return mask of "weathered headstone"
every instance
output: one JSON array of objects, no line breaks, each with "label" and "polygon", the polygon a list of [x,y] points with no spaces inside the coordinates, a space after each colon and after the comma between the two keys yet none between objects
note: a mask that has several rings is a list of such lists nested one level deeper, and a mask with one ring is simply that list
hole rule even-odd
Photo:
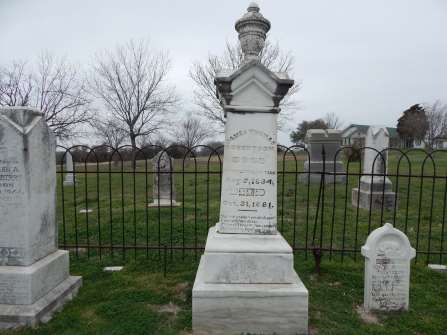
[{"label": "weathered headstone", "polygon": [[247,13],[236,24],[244,56],[243,64],[235,72],[219,74],[216,79],[217,91],[226,115],[225,136],[225,154],[223,166],[220,222],[209,231],[204,254],[201,259],[192,294],[193,334],[308,334],[308,292],[293,268],[293,250],[277,230],[277,120],[280,102],[294,82],[284,73],[273,73],[261,64],[258,57],[271,24],[259,12],[259,7],[252,2]]},{"label": "weathered headstone", "polygon": [[69,256],[67,251],[58,250],[58,237],[55,216],[56,161],[55,154],[55,138],[46,124],[42,113],[34,109],[9,107],[0,109],[0,215],[1,219],[0,226],[0,329],[11,328],[26,325],[34,325],[42,320],[47,320],[55,310],[76,293],[82,282],[81,277],[73,277],[69,275]]},{"label": "weathered headstone", "polygon": [[410,262],[415,256],[415,249],[411,247],[408,237],[404,233],[399,230],[394,228],[391,224],[387,223],[385,225],[373,231],[367,239],[366,243],[361,250],[362,254],[365,258],[365,276],[364,299],[364,309],[367,311],[371,310],[394,311],[407,310],[409,305]]},{"label": "weathered headstone", "polygon": [[376,126],[372,126],[368,128],[366,136],[365,143],[363,167],[363,175],[360,180],[360,184],[358,188],[352,188],[352,205],[356,207],[373,210],[382,208],[387,209],[394,209],[396,202],[396,195],[392,190],[392,184],[389,178],[385,174],[387,170],[388,158],[389,139],[389,134],[386,127]]},{"label": "weathered headstone", "polygon": [[[342,142],[341,131],[334,129],[311,129],[307,131],[305,140],[307,144],[307,148],[309,152],[310,160],[306,160],[304,164],[304,171],[309,173],[300,174],[300,180],[303,182],[320,183],[321,181],[323,171],[325,171],[324,178],[324,183],[334,183],[334,178],[337,183],[345,182],[347,176],[343,175],[337,175],[333,173],[344,173],[344,168],[341,160],[342,156],[340,150]],[[324,160],[323,157],[323,148],[324,150]]]},{"label": "weathered headstone", "polygon": [[65,168],[66,172],[64,182],[64,186],[73,186],[75,182],[75,176],[74,171],[73,158],[69,150],[65,154]]},{"label": "weathered headstone", "polygon": [[154,182],[153,185],[153,202],[148,207],[161,207],[178,206],[182,204],[177,202],[176,203],[175,186],[174,182],[173,165],[173,161],[166,151],[162,150],[153,159]]}]

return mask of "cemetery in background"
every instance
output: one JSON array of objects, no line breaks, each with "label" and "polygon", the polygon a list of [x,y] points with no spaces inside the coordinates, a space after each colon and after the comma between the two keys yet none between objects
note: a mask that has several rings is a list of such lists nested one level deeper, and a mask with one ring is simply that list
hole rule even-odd
[{"label": "cemetery in background", "polygon": [[[59,247],[73,251],[76,256],[134,258],[155,255],[176,262],[191,256],[198,258],[203,251],[208,231],[219,219],[223,149],[204,146],[189,148],[174,146],[164,149],[157,146],[147,146],[133,151],[129,145],[119,148],[75,146],[71,148],[58,147],[57,219],[59,226]],[[361,260],[360,250],[370,232],[388,222],[404,232],[417,251],[416,261],[442,264],[445,259],[445,230],[447,187],[447,151],[437,150],[430,152],[419,149],[404,150],[392,148],[379,152],[367,147],[359,149],[343,147],[332,153],[336,158],[327,159],[323,144],[321,171],[308,171],[305,167],[311,155],[306,148],[297,146],[287,148],[278,145],[278,229],[296,252],[302,252],[308,257],[315,257],[318,266],[320,258],[342,260],[348,257]],[[374,165],[388,155],[388,164],[385,174],[391,182],[395,206],[387,207],[385,187],[381,192],[382,201],[371,198],[366,209],[359,205],[359,197],[353,200],[363,174],[361,157],[368,151],[373,151],[375,156]],[[158,169],[154,157],[165,157],[159,151],[163,151],[173,158],[167,169]],[[271,183],[272,180],[241,180],[249,192],[256,192],[256,184]],[[163,203],[162,199],[155,199],[166,187],[171,188],[172,201]],[[371,179],[384,180],[383,175],[372,168]],[[69,152],[73,158],[73,171],[67,170],[67,158]],[[248,208],[267,205],[253,201],[243,204]],[[75,182],[66,183],[67,178]]]}]

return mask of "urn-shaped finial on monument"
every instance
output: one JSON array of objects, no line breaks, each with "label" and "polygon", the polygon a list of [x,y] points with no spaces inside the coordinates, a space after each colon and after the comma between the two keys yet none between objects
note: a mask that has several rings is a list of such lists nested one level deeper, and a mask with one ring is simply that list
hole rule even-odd
[{"label": "urn-shaped finial on monument", "polygon": [[264,46],[267,32],[269,31],[271,26],[269,21],[261,14],[258,4],[252,1],[243,17],[236,22],[235,27],[236,30],[239,34],[239,38],[243,54],[244,54],[244,60],[247,61],[258,58]]}]

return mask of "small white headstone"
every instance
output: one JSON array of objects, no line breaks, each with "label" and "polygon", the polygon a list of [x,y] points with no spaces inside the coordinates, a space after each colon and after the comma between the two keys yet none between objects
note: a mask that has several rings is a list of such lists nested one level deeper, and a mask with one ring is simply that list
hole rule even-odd
[{"label": "small white headstone", "polygon": [[366,311],[373,310],[392,311],[403,310],[407,310],[409,305],[410,260],[416,255],[415,249],[411,247],[409,240],[405,234],[388,223],[373,231],[369,236],[365,244],[361,250],[362,254],[365,258],[365,276],[364,299],[364,307]]},{"label": "small white headstone", "polygon": [[163,207],[178,206],[181,204],[176,201],[176,196],[175,189],[173,168],[174,164],[173,160],[166,151],[160,151],[153,159],[154,182],[153,187],[153,202],[148,205],[150,207]]},{"label": "small white headstone", "polygon": [[71,153],[68,150],[65,155],[65,169],[67,172],[65,176],[64,185],[66,186],[70,186],[74,185],[75,180],[73,160]]}]

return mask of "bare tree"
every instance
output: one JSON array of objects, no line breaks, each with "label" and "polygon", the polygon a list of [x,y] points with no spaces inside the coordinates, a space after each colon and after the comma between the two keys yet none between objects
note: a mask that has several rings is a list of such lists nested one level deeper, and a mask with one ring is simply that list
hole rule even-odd
[{"label": "bare tree", "polygon": [[34,100],[33,105],[43,111],[47,122],[58,138],[66,138],[74,135],[74,128],[81,124],[85,124],[91,120],[90,102],[85,81],[80,79],[76,67],[67,63],[65,59],[57,60],[48,53],[41,55],[38,62],[37,71],[34,77]]},{"label": "bare tree", "polygon": [[30,69],[24,62],[16,62],[9,66],[0,69],[0,106],[29,106],[38,108],[44,113],[46,121],[57,137],[61,139],[73,136],[80,125],[88,123],[91,118],[90,101],[84,80],[80,76],[75,66],[71,65],[64,59],[57,59],[48,53],[44,53],[39,56],[36,66]]},{"label": "bare tree", "polygon": [[341,119],[334,113],[329,113],[325,115],[324,121],[326,124],[328,129],[338,129],[342,127],[343,125],[343,123]]},{"label": "bare tree", "polygon": [[447,104],[443,104],[440,100],[436,100],[433,104],[424,106],[428,123],[428,127],[426,135],[426,143],[431,150],[434,146],[435,139],[440,136],[444,136],[447,135]]},{"label": "bare tree", "polygon": [[166,122],[166,116],[178,100],[173,88],[165,84],[169,66],[168,54],[150,49],[148,43],[142,41],[138,43],[131,41],[126,44],[119,46],[113,51],[107,51],[97,56],[96,63],[93,68],[92,89],[96,95],[103,102],[105,109],[111,111],[109,117],[113,119],[116,127],[125,130],[131,144],[135,149],[138,137],[147,137],[159,131]]},{"label": "bare tree", "polygon": [[208,126],[201,121],[200,119],[191,117],[186,117],[176,128],[173,132],[174,137],[176,142],[190,148],[203,143],[204,141],[210,137],[211,133]]},{"label": "bare tree", "polygon": [[33,86],[31,74],[26,72],[26,63],[22,61],[18,62],[14,62],[8,67],[4,67],[0,68],[0,106],[25,106],[29,105]]},{"label": "bare tree", "polygon": [[[189,75],[195,84],[194,97],[194,102],[199,108],[200,113],[215,124],[221,131],[225,123],[224,112],[216,95],[214,80],[217,74],[223,70],[235,70],[239,67],[243,60],[243,54],[239,43],[235,44],[227,42],[224,52],[220,56],[213,55],[209,55],[207,60],[203,63],[199,62],[195,62],[190,70]],[[260,56],[261,63],[274,72],[293,72],[294,60],[290,53],[286,53],[281,50],[278,44],[273,44],[267,40]],[[296,101],[293,100],[293,96],[300,88],[300,84],[296,83],[289,91],[281,103],[282,109],[291,109],[297,106]],[[280,113],[283,118],[287,117],[286,113]]]},{"label": "bare tree", "polygon": [[126,131],[118,126],[113,120],[109,120],[103,121],[99,120],[95,120],[92,125],[94,127],[96,136],[100,139],[102,145],[107,145],[116,148],[120,147],[126,139],[127,135]]}]

